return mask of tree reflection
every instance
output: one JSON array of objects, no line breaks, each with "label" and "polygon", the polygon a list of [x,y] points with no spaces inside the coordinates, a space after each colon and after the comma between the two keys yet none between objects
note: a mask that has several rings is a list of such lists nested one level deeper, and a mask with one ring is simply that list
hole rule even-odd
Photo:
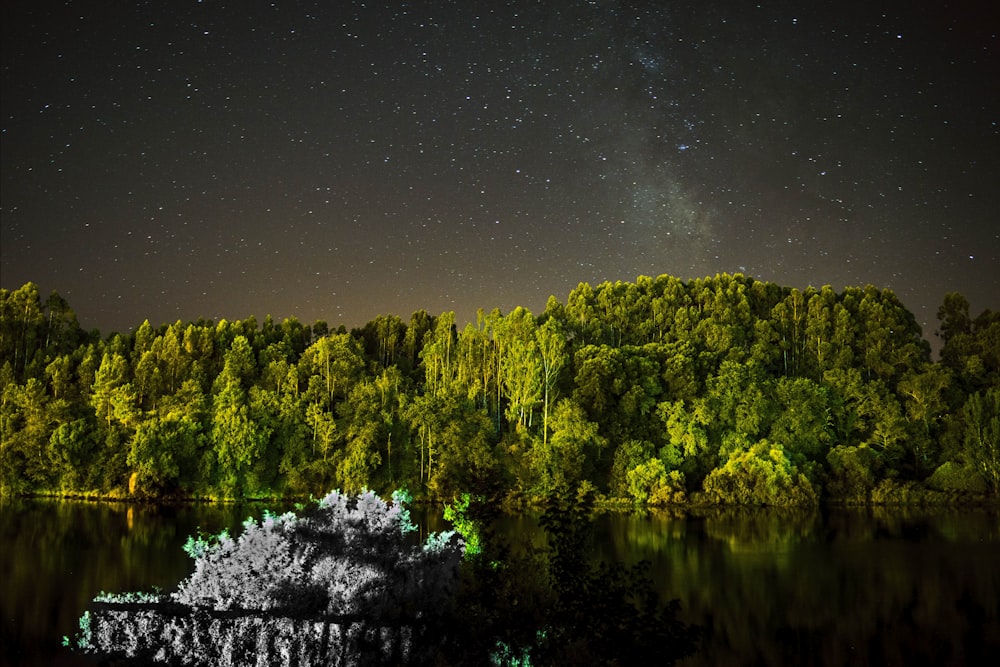
[{"label": "tree reflection", "polygon": [[[481,665],[639,665],[655,654],[657,664],[670,665],[695,651],[700,631],[678,620],[679,604],[675,599],[662,604],[645,561],[628,567],[619,563],[595,562],[591,554],[593,491],[583,487],[575,493],[564,487],[551,496],[539,522],[546,535],[545,546],[538,548],[523,544],[514,549],[503,537],[487,529],[485,555],[471,562],[457,608],[462,610],[460,640],[447,656],[446,664]],[[493,526],[490,505],[483,504],[480,526]]]}]

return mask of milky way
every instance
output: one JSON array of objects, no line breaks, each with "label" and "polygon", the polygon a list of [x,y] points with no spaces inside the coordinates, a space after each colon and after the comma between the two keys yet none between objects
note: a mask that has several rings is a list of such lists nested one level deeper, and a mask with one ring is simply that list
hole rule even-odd
[{"label": "milky way", "polygon": [[380,313],[456,310],[460,319],[472,318],[477,307],[541,311],[550,293],[563,300],[575,284],[669,273],[686,279],[734,271],[791,286],[873,284],[894,289],[930,333],[944,293],[960,290],[978,310],[1000,307],[1000,23],[995,9],[920,10],[911,3],[845,2],[824,10],[802,2],[463,2],[299,2],[27,3],[3,9],[1,286],[11,290],[30,280],[67,297],[85,327],[125,331],[142,322],[275,316],[358,326]]}]

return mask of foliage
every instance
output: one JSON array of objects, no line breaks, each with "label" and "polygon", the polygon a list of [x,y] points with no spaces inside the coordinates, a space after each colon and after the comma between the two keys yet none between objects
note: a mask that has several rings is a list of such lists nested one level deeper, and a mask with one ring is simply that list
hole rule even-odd
[{"label": "foliage", "polygon": [[838,446],[831,449],[827,456],[829,468],[829,478],[826,490],[832,500],[855,504],[867,502],[876,479],[877,456],[872,449],[862,444],[858,446]]},{"label": "foliage", "polygon": [[726,463],[709,474],[704,483],[705,494],[713,502],[725,504],[788,506],[801,505],[814,505],[817,501],[817,496],[808,479],[792,464],[781,445],[762,440],[746,450],[733,452]]},{"label": "foliage", "polygon": [[969,466],[964,466],[952,461],[947,461],[936,469],[927,481],[927,486],[935,490],[950,492],[959,492],[979,494],[984,493],[989,490],[987,483],[981,474],[975,469],[969,470]]},{"label": "foliage", "polygon": [[334,492],[322,499],[313,511],[303,516],[266,514],[259,523],[248,519],[236,540],[224,533],[212,540],[195,540],[187,550],[195,558],[195,570],[172,597],[182,604],[217,609],[255,609],[293,614],[366,614],[384,617],[405,611],[418,617],[440,611],[455,589],[457,560],[463,551],[462,543],[448,535],[431,538],[423,548],[408,546],[407,534],[414,529],[401,502],[386,503],[369,491],[353,498]]},{"label": "foliage", "polygon": [[685,502],[686,498],[684,478],[684,474],[676,470],[667,472],[660,458],[652,458],[647,461],[639,464],[628,471],[627,478],[629,493],[637,503],[657,506]]},{"label": "foliage", "polygon": [[0,492],[228,498],[318,495],[335,485],[352,493],[409,486],[419,498],[449,499],[495,485],[500,496],[530,501],[585,482],[612,497],[652,500],[743,497],[719,488],[723,479],[773,477],[759,466],[784,469],[767,456],[744,458],[757,442],[768,440],[819,494],[864,503],[885,479],[923,484],[947,463],[949,488],[976,488],[982,478],[990,495],[1000,493],[1000,462],[995,427],[1000,377],[1000,314],[987,311],[973,318],[962,295],[948,294],[940,311],[941,360],[933,363],[916,321],[891,291],[872,286],[797,290],[735,274],[686,281],[666,275],[575,287],[564,305],[553,297],[538,317],[527,310],[479,312],[475,322],[459,329],[453,313],[415,312],[408,320],[385,314],[354,331],[294,320],[142,323],[130,334],[83,332],[67,302],[55,293],[43,301],[35,284],[0,292]]},{"label": "foliage", "polygon": [[995,387],[981,393],[976,393],[969,398],[963,409],[966,427],[964,441],[964,453],[967,460],[986,481],[994,494],[1000,493],[1000,387]]},{"label": "foliage", "polygon": [[[410,537],[415,529],[402,502],[409,496],[399,492],[389,504],[370,491],[352,497],[333,491],[306,514],[265,514],[260,522],[248,519],[237,539],[224,533],[211,538],[190,538],[185,549],[194,560],[194,571],[170,596],[143,593],[99,594],[96,609],[85,612],[76,645],[84,651],[134,658],[144,656],[186,664],[205,664],[217,659],[255,665],[274,658],[281,642],[312,642],[315,627],[331,623],[341,624],[343,634],[360,621],[375,631],[375,642],[396,642],[401,635],[397,629],[386,636],[383,628],[409,626],[413,631],[403,635],[404,643],[427,638],[420,629],[435,628],[449,612],[458,586],[458,569],[465,546],[453,533],[432,534],[421,546]],[[204,650],[182,638],[220,637],[228,633],[227,644]],[[327,655],[305,660],[300,664],[326,664]],[[257,634],[266,641],[238,639],[241,632]],[[327,644],[332,640],[320,638],[316,644]],[[401,659],[393,647],[393,662]]]},{"label": "foliage", "polygon": [[469,516],[469,510],[472,499],[471,494],[465,493],[453,502],[445,505],[443,516],[445,520],[451,522],[464,541],[466,558],[474,557],[482,552],[481,528],[476,520]]}]

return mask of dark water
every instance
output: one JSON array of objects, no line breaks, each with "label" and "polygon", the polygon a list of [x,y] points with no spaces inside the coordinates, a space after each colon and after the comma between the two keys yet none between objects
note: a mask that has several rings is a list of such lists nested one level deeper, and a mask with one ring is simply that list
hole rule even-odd
[{"label": "dark water", "polygon": [[[650,574],[664,598],[680,598],[682,619],[704,627],[704,646],[684,665],[822,665],[989,664],[989,656],[1000,655],[1000,516],[996,511],[964,510],[911,511],[894,509],[868,512],[834,511],[807,514],[756,510],[678,514],[604,515],[594,521],[594,556],[629,563],[650,560]],[[7,501],[0,505],[0,661],[5,665],[88,664],[60,647],[61,636],[75,633],[79,618],[96,593],[171,588],[189,573],[191,562],[181,547],[191,533],[236,530],[247,516],[259,517],[264,506],[200,505],[159,508],[118,504],[45,501]],[[506,517],[499,528],[514,539],[542,540],[532,517]],[[422,520],[432,530],[445,527],[434,513]]]},{"label": "dark water", "polygon": [[868,512],[834,511],[807,514],[756,510],[708,512],[701,516],[602,517],[599,522],[604,558],[631,561],[648,558],[657,587],[681,601],[684,619],[706,629],[703,650],[683,665],[990,665],[1000,654],[1000,516],[995,512],[965,510],[910,511],[896,508]]}]

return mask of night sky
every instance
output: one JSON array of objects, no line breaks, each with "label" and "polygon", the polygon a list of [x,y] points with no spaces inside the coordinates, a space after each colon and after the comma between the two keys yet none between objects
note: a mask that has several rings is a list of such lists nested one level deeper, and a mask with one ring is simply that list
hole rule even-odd
[{"label": "night sky", "polygon": [[1000,309],[1000,13],[990,2],[961,2],[925,11],[913,2],[500,2],[481,0],[446,2],[56,2],[23,0],[2,3],[2,162],[0,286],[12,290],[30,280],[67,298],[85,328],[126,331],[141,323],[272,316],[358,327],[378,314],[455,311],[462,322],[480,308],[542,310],[550,294],[562,301],[576,284],[667,273],[686,279],[736,272],[798,288],[873,284],[895,290],[930,335],[944,293],[960,290],[976,313]]}]

